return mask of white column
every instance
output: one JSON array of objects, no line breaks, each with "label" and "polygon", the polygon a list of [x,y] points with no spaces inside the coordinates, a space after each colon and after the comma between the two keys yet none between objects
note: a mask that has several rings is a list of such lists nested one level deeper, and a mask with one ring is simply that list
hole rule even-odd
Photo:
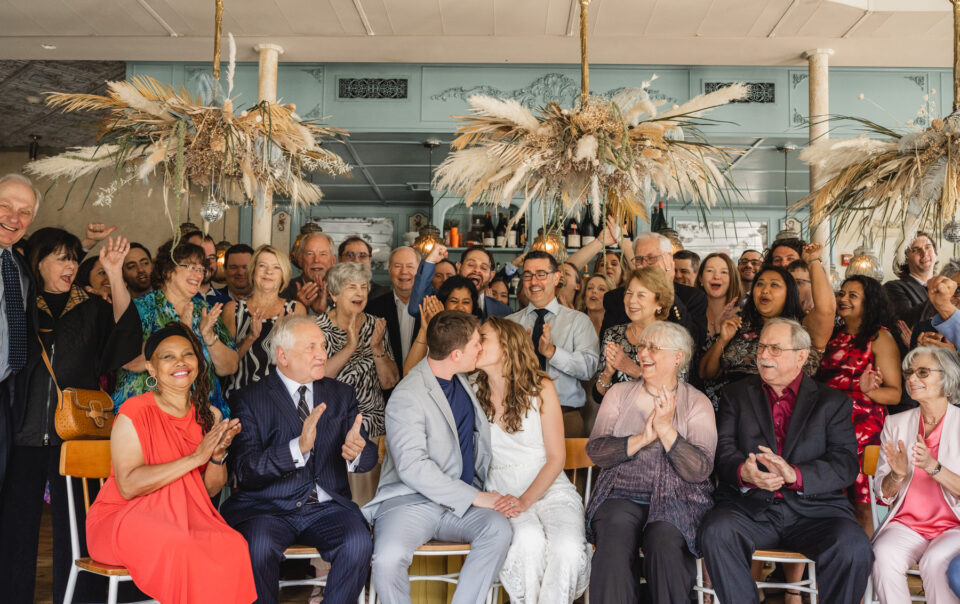
[{"label": "white column", "polygon": [[[273,44],[260,44],[253,47],[259,54],[258,101],[268,101],[275,104],[277,96],[277,72],[279,55],[283,53],[283,48]],[[255,249],[262,245],[272,243],[272,213],[273,209],[272,198],[273,190],[267,190],[264,195],[264,200],[260,207],[255,207],[252,231],[252,244]]]},{"label": "white column", "polygon": [[[819,48],[804,52],[802,57],[808,61],[809,77],[809,139],[811,143],[817,140],[828,137],[829,127],[828,117],[829,113],[829,57],[834,54],[833,49],[825,48]],[[817,224],[811,224],[811,242],[819,242],[827,246],[831,234],[828,217]],[[818,167],[810,166],[810,191],[814,190],[824,183]],[[819,213],[820,207],[812,207],[811,216]]]}]

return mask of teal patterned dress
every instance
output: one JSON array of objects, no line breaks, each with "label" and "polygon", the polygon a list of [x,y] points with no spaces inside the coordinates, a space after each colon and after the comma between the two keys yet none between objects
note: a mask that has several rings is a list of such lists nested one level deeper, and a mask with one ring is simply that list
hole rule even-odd
[{"label": "teal patterned dress", "polygon": [[[152,333],[171,323],[181,321],[177,311],[160,290],[156,290],[133,300],[140,317],[143,341],[146,341]],[[223,396],[219,379],[216,375],[212,360],[200,331],[200,327],[203,309],[209,309],[207,303],[194,297],[191,325],[193,331],[200,341],[207,366],[207,378],[210,382],[210,403],[219,409],[225,418],[230,416],[229,408]],[[115,413],[126,399],[143,394],[151,390],[147,385],[148,372],[133,372],[120,368],[117,373],[116,389],[112,395]],[[214,331],[219,340],[232,349],[235,349],[235,342],[220,317],[214,326]]]}]

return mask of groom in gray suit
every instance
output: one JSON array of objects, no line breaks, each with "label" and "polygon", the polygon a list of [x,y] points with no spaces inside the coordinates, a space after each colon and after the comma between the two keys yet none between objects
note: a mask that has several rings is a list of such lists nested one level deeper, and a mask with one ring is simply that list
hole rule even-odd
[{"label": "groom in gray suit", "polygon": [[500,494],[482,490],[491,456],[490,426],[464,374],[473,371],[481,348],[478,318],[458,311],[441,311],[430,321],[427,332],[428,355],[397,385],[386,407],[386,453],[376,497],[361,510],[374,528],[373,583],[384,604],[410,603],[408,569],[416,549],[432,539],[471,544],[471,551],[464,562],[452,604],[474,604],[483,602],[504,561],[512,539],[512,528],[506,517],[492,509]]}]

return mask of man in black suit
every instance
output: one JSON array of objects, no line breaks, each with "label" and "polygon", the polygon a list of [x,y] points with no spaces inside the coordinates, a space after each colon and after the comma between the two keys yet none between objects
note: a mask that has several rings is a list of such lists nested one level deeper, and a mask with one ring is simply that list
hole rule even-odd
[{"label": "man in black suit", "polygon": [[390,254],[388,270],[393,288],[392,292],[373,299],[368,298],[365,313],[386,319],[387,333],[400,376],[403,377],[403,363],[420,328],[420,316],[413,316],[407,311],[410,302],[415,278],[420,263],[418,254],[410,247],[403,246],[395,249]]},{"label": "man in black suit", "polygon": [[[906,322],[907,326],[913,328],[920,320],[919,312],[928,299],[926,283],[933,277],[937,261],[937,251],[936,244],[931,236],[921,231],[909,243],[904,251],[904,261],[898,268],[897,279],[884,283],[883,288],[889,300],[896,319]],[[907,350],[903,347],[902,352]]]},{"label": "man in black suit", "polygon": [[331,565],[324,600],[328,604],[355,604],[367,579],[372,548],[370,531],[357,505],[352,500],[346,472],[367,472],[375,466],[378,456],[378,445],[367,438],[353,388],[323,376],[327,357],[323,332],[310,317],[289,315],[277,321],[270,335],[269,353],[277,369],[265,378],[240,390],[231,403],[242,427],[231,448],[231,465],[240,487],[221,508],[222,515],[248,542],[259,603],[274,603],[278,601],[279,572],[284,550],[294,543],[315,547]]},{"label": "man in black suit", "polygon": [[717,421],[718,441],[714,467],[720,483],[714,496],[717,506],[704,517],[697,538],[720,602],[758,603],[758,592],[750,571],[751,557],[756,549],[784,548],[802,553],[817,563],[819,599],[832,604],[859,604],[872,568],[873,555],[869,540],[855,519],[844,489],[853,483],[859,471],[856,439],[851,418],[852,403],[848,397],[804,375],[801,371],[809,353],[810,337],[798,322],[777,317],[766,322],[758,343],[757,360],[759,375],[731,384],[722,391]]},{"label": "man in black suit", "polygon": [[18,431],[26,412],[26,392],[31,371],[24,368],[39,361],[39,345],[36,335],[37,313],[35,285],[26,262],[14,246],[20,242],[36,215],[42,196],[29,179],[17,174],[8,174],[0,178],[0,300],[0,486],[2,486],[10,451],[13,433]]},{"label": "man in black suit", "polygon": [[[648,232],[640,234],[634,242],[634,258],[635,268],[656,265],[664,269],[669,280],[674,283],[674,305],[669,314],[669,321],[684,325],[693,336],[696,344],[700,342],[699,337],[706,334],[706,313],[707,301],[705,293],[700,289],[675,282],[675,267],[671,241],[662,235]],[[624,307],[624,297],[625,287],[620,287],[606,293],[603,300],[605,313],[600,334],[609,327],[630,322]]]}]

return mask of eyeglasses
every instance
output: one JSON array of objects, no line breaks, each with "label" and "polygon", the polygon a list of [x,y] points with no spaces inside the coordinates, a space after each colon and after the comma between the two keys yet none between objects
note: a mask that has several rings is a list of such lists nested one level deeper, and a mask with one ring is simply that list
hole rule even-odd
[{"label": "eyeglasses", "polygon": [[776,344],[772,345],[758,343],[757,348],[757,354],[758,356],[765,351],[769,352],[772,357],[779,357],[785,351],[793,351],[804,350],[799,348],[784,348]]},{"label": "eyeglasses", "polygon": [[747,259],[739,260],[738,266],[742,267],[748,265],[758,267],[762,265],[762,260],[758,259],[751,260]]},{"label": "eyeglasses", "polygon": [[656,263],[662,258],[663,254],[658,255],[638,256],[637,255],[634,259],[635,264],[639,267],[648,266]]},{"label": "eyeglasses", "polygon": [[206,269],[204,266],[196,264],[191,264],[189,265],[180,265],[184,268],[190,271],[197,273],[204,273]]},{"label": "eyeglasses", "polygon": [[650,343],[640,342],[637,346],[637,354],[645,350],[652,354],[662,351],[678,351],[682,348],[662,346],[656,344]]},{"label": "eyeglasses", "polygon": [[552,275],[556,271],[539,270],[535,272],[525,271],[522,274],[522,280],[525,282],[530,282],[535,278],[539,281],[543,281],[547,279],[548,276]]},{"label": "eyeglasses", "polygon": [[916,369],[911,368],[903,371],[903,375],[906,379],[915,373],[919,379],[925,379],[930,376],[931,372],[943,372],[943,370],[923,367],[920,367]]},{"label": "eyeglasses", "polygon": [[372,256],[366,252],[355,252],[349,251],[344,253],[345,258],[350,261],[362,261],[370,258]]}]

